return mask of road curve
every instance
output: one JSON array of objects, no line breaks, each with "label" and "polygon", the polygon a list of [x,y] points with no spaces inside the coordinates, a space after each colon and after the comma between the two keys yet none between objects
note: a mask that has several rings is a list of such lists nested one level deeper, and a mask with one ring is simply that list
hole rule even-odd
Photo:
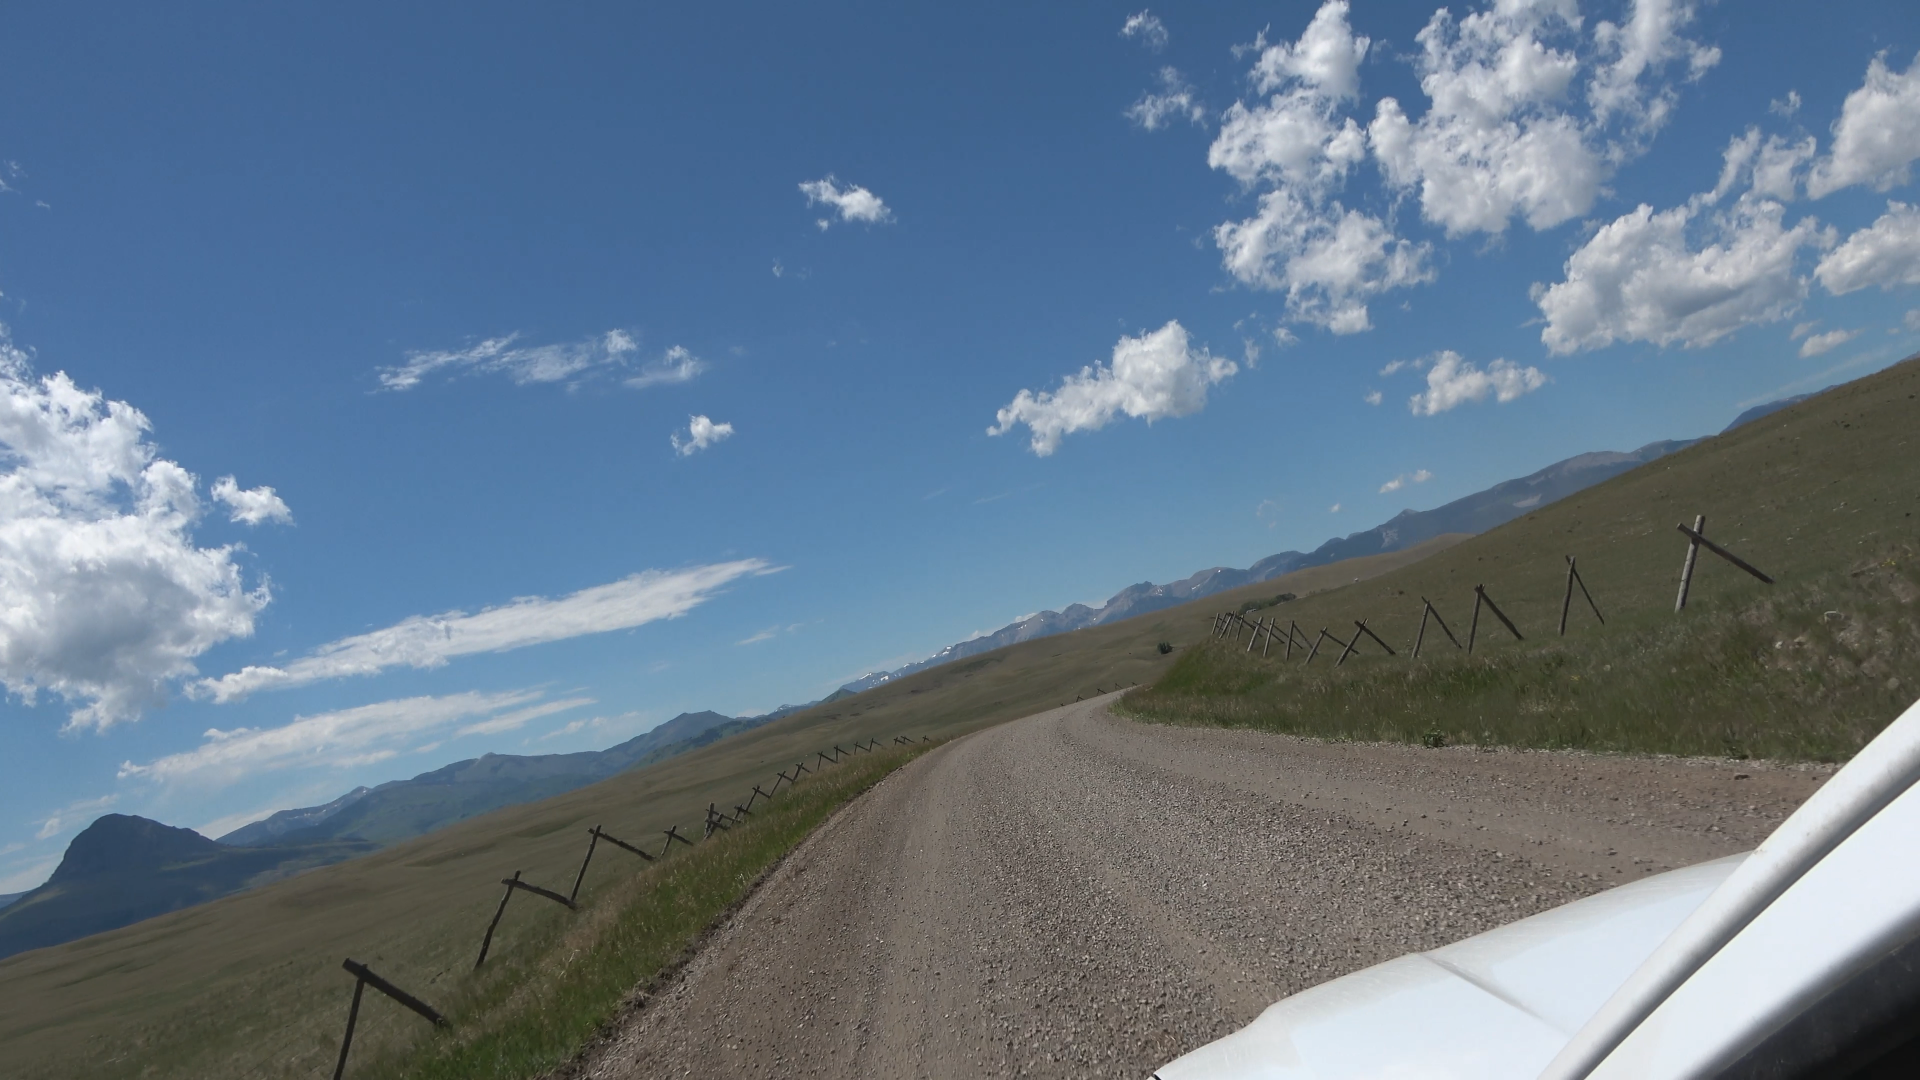
[{"label": "road curve", "polygon": [[1144,1077],[1157,1065],[1243,1025],[1278,997],[1412,950],[1435,947],[1635,876],[1751,848],[1832,770],[1599,755],[1326,743],[1248,732],[1138,724],[1111,716],[1100,698],[982,731],[935,750],[895,774],[830,820],[781,866],[669,985],[634,1009],[566,1075],[618,1080],[661,1077]]}]

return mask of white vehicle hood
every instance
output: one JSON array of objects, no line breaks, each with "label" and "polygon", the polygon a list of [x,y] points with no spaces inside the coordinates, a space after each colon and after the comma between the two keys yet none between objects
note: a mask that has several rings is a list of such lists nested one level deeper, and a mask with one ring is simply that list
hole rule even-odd
[{"label": "white vehicle hood", "polygon": [[1702,902],[1748,857],[1740,855],[1670,872],[1604,892],[1433,951],[1408,955],[1301,992],[1269,1007],[1251,1025],[1169,1063],[1154,1074],[1161,1080],[1334,1080],[1338,1078],[1506,1078],[1533,1080],[1580,1028]]}]

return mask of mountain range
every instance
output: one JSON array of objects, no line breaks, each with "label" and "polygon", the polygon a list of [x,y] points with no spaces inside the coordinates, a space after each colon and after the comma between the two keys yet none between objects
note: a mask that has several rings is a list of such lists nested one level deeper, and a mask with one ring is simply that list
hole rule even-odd
[{"label": "mountain range", "polygon": [[[1287,551],[1263,558],[1245,569],[1214,567],[1163,585],[1145,581],[1121,590],[1097,608],[1075,603],[1061,611],[1043,610],[992,632],[948,646],[927,659],[894,670],[871,673],[845,685],[844,690],[858,692],[928,668],[1028,640],[1102,624],[1185,603],[1221,591],[1266,580],[1291,572],[1360,556],[1400,550],[1440,535],[1451,533],[1480,533],[1645,463],[1683,449],[1700,440],[1670,440],[1651,443],[1631,452],[1592,452],[1560,461],[1529,475],[1500,483],[1428,511],[1406,510],[1379,526],[1326,541],[1312,552]],[[1798,398],[1761,406],[1740,415],[1727,430],[1794,402]]]},{"label": "mountain range", "polygon": [[354,790],[321,806],[281,811],[211,840],[194,831],[135,816],[110,814],[97,819],[72,840],[60,864],[45,884],[0,905],[0,957],[68,941],[204,902],[315,867],[341,861],[490,810],[555,795],[702,746],[808,706],[785,706],[762,716],[735,718],[712,712],[684,713],[644,734],[602,751],[532,756],[490,754],[458,762],[408,779]]}]

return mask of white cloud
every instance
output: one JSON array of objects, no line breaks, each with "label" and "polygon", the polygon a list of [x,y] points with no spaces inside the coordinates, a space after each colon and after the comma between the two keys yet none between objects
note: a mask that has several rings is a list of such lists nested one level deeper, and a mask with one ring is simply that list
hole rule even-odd
[{"label": "white cloud", "polygon": [[1828,242],[1817,222],[1805,218],[1789,228],[1783,225],[1784,208],[1777,201],[1746,198],[1706,221],[1707,242],[1696,250],[1687,238],[1701,200],[1657,213],[1645,204],[1599,229],[1564,265],[1565,280],[1550,287],[1535,286],[1534,298],[1547,320],[1541,338],[1555,354],[1602,347],[1617,341],[1644,341],[1659,345],[1705,346],[1748,325],[1780,320],[1795,311],[1807,292],[1806,281],[1794,273],[1795,258],[1801,247]]},{"label": "white cloud", "polygon": [[[1677,61],[1687,60],[1687,78],[1696,78],[1717,61],[1718,51],[1696,45],[1679,34],[1692,17],[1692,5],[1674,0],[1636,0],[1626,25],[1596,22],[1588,40],[1581,39],[1582,20],[1572,0],[1536,3],[1501,2],[1458,19],[1446,8],[1438,9],[1416,38],[1424,50],[1416,62],[1428,107],[1417,121],[1410,119],[1397,99],[1383,98],[1368,129],[1370,146],[1392,186],[1419,193],[1423,215],[1453,236],[1474,232],[1499,234],[1516,215],[1540,231],[1588,212],[1612,167],[1639,153],[1644,139],[1663,125],[1676,99],[1668,72]],[[1586,71],[1585,112],[1573,90]]]},{"label": "white cloud", "polygon": [[689,456],[731,436],[735,430],[732,424],[725,422],[717,423],[704,415],[692,415],[684,440],[678,431],[669,436],[671,444],[678,455]]},{"label": "white cloud", "polygon": [[1389,377],[1404,369],[1413,368],[1424,366],[1425,360],[1396,360],[1388,363],[1379,371],[1380,377]]},{"label": "white cloud", "polygon": [[1684,0],[1634,0],[1632,13],[1624,27],[1603,20],[1594,27],[1594,41],[1605,59],[1598,67],[1588,93],[1596,122],[1603,124],[1618,114],[1641,130],[1654,130],[1662,126],[1674,107],[1675,95],[1670,83],[1648,81],[1677,60],[1686,60],[1688,81],[1696,80],[1717,64],[1721,57],[1718,48],[1700,45],[1681,36],[1680,31],[1694,19],[1694,6]]},{"label": "white cloud", "polygon": [[1732,139],[1723,154],[1723,169],[1714,190],[1702,198],[1707,204],[1715,203],[1744,182],[1753,195],[1791,203],[1797,196],[1803,168],[1817,154],[1817,141],[1810,136],[1797,143],[1790,143],[1775,134],[1762,142],[1758,128],[1749,128],[1747,132]]},{"label": "white cloud", "polygon": [[1417,122],[1408,119],[1396,98],[1382,98],[1369,129],[1370,144],[1391,184],[1404,189],[1418,188],[1424,216],[1453,235],[1476,231],[1500,233],[1517,213],[1539,230],[1584,213],[1596,196],[1605,169],[1578,120],[1565,111],[1565,97],[1580,65],[1571,48],[1551,48],[1541,38],[1571,34],[1576,16],[1568,5],[1506,5],[1456,20],[1445,7],[1437,11],[1416,38],[1424,49],[1416,65],[1430,106]]},{"label": "white cloud", "polygon": [[1367,140],[1352,118],[1338,119],[1332,101],[1308,88],[1300,87],[1278,94],[1251,109],[1236,101],[1223,117],[1221,130],[1209,148],[1208,164],[1249,186],[1263,181],[1292,186],[1304,196],[1317,199],[1345,179],[1351,168],[1365,158]]},{"label": "white cloud", "polygon": [[742,646],[754,644],[773,639],[778,635],[780,628],[776,626],[762,630],[735,643]]},{"label": "white cloud", "polygon": [[1790,118],[1797,113],[1802,103],[1801,96],[1794,90],[1790,90],[1784,99],[1777,99],[1770,102],[1768,111],[1773,114],[1785,118]]},{"label": "white cloud", "polygon": [[[383,390],[398,391],[412,389],[434,374],[451,375],[468,372],[503,374],[519,385],[561,382],[595,373],[627,367],[638,347],[630,332],[618,328],[576,343],[518,346],[519,332],[488,339],[462,349],[408,351],[401,365],[381,369],[377,375]],[[647,368],[627,385],[642,387],[658,382],[684,382],[705,369],[703,364],[677,345],[659,362]],[[648,379],[649,371],[666,377]]]},{"label": "white cloud", "polygon": [[237,672],[195,683],[195,693],[225,704],[259,690],[287,688],[335,678],[376,674],[392,667],[434,668],[460,656],[497,652],[633,627],[686,614],[738,578],[774,573],[779,569],[757,558],[669,571],[650,570],[558,598],[526,597],[472,614],[456,610],[432,616],[413,616],[384,629],[333,641],[284,666],[248,666]]},{"label": "white cloud", "polygon": [[1815,270],[1815,275],[1828,292],[1839,295],[1876,285],[1884,289],[1900,286],[1920,286],[1920,207],[1889,200],[1887,211],[1871,225],[1857,231],[1822,258]]},{"label": "white cloud", "polygon": [[1818,320],[1797,323],[1791,331],[1789,336],[1790,340],[1798,340],[1811,334],[1819,325]]},{"label": "white cloud", "polygon": [[136,407],[78,387],[64,372],[37,378],[0,326],[0,539],[0,683],[30,704],[44,690],[73,705],[67,727],[108,727],[163,701],[170,681],[195,675],[194,659],[222,641],[252,635],[255,616],[271,599],[265,580],[251,591],[244,586],[234,547],[197,547],[191,531],[203,512],[194,476],[173,461],[160,458],[147,438],[151,423]]},{"label": "white cloud", "polygon": [[1187,84],[1174,67],[1162,67],[1159,76],[1162,90],[1158,93],[1145,93],[1125,114],[1143,129],[1153,131],[1169,125],[1179,118],[1197,125],[1205,123],[1205,109],[1196,101],[1193,88]]},{"label": "white cloud", "polygon": [[639,374],[625,380],[624,385],[636,389],[643,389],[649,386],[683,384],[691,381],[708,369],[708,364],[683,347],[677,345],[669,348],[660,359],[643,367]]},{"label": "white cloud", "polygon": [[1426,263],[1431,249],[1396,237],[1382,221],[1356,210],[1346,210],[1337,201],[1322,207],[1303,200],[1287,187],[1264,193],[1255,218],[1216,226],[1215,239],[1227,268],[1243,283],[1286,293],[1289,318],[1325,327],[1338,335],[1371,328],[1366,301],[1382,292],[1432,280],[1433,272]]},{"label": "white cloud", "polygon": [[1329,513],[1337,514],[1342,510],[1342,503],[1335,502],[1329,509]]},{"label": "white cloud", "polygon": [[556,701],[539,703],[505,713],[461,727],[454,732],[455,737],[479,734],[496,734],[518,729],[535,719],[596,703],[594,698],[577,697]]},{"label": "white cloud", "polygon": [[1122,37],[1139,40],[1150,49],[1157,52],[1164,48],[1168,43],[1169,35],[1162,21],[1147,10],[1143,10],[1126,18],[1120,33]]},{"label": "white cloud", "polygon": [[446,735],[455,725],[479,719],[465,731],[485,730],[488,724],[509,721],[509,729],[536,717],[587,703],[586,699],[539,703],[541,693],[535,689],[487,693],[477,692],[399,699],[307,716],[274,728],[208,729],[201,745],[193,750],[167,755],[146,764],[123,763],[118,772],[121,779],[137,777],[168,784],[205,788],[222,786],[265,773],[293,768],[351,767],[389,758],[411,748],[407,744],[430,735]]},{"label": "white cloud", "polygon": [[1859,330],[1837,329],[1829,332],[1808,336],[1799,349],[1799,357],[1808,358],[1823,354],[1859,335]]},{"label": "white cloud", "polygon": [[[893,221],[893,214],[880,198],[867,189],[857,185],[840,186],[834,176],[830,175],[822,179],[801,183],[798,188],[806,195],[809,206],[824,204],[838,211],[840,221],[873,224],[887,223]],[[830,223],[830,219],[821,219],[820,224],[823,231]]]},{"label": "white cloud", "polygon": [[286,524],[293,522],[289,506],[275,493],[274,487],[266,486],[250,489],[241,489],[232,475],[217,479],[211,490],[212,497],[230,507],[230,520],[254,526],[270,521]]},{"label": "white cloud", "polygon": [[1021,390],[1010,404],[997,411],[997,423],[986,432],[995,436],[1007,433],[1017,424],[1026,424],[1031,432],[1031,449],[1038,457],[1052,454],[1065,434],[1100,429],[1120,414],[1148,420],[1191,415],[1205,407],[1208,387],[1222,381],[1239,370],[1232,361],[1211,356],[1204,348],[1191,347],[1187,332],[1178,321],[1171,321],[1161,329],[1135,337],[1122,337],[1114,347],[1110,365],[1084,367],[1076,374],[1068,376],[1056,392]]},{"label": "white cloud", "polygon": [[1808,181],[1808,193],[1816,199],[1854,184],[1868,184],[1883,192],[1910,179],[1910,164],[1920,156],[1920,56],[1901,74],[1887,68],[1884,52],[1871,60],[1862,86],[1846,97],[1840,118],[1833,127],[1834,141],[1829,155],[1816,164]]},{"label": "white cloud", "polygon": [[1410,410],[1416,415],[1432,416],[1470,402],[1481,402],[1492,396],[1500,403],[1505,403],[1543,387],[1549,379],[1535,367],[1522,367],[1504,359],[1495,359],[1483,371],[1449,349],[1438,354],[1427,374],[1427,390],[1410,398]]},{"label": "white cloud", "polygon": [[31,890],[44,883],[61,860],[61,856],[56,854],[27,863],[15,864],[0,872],[0,892],[19,892]]},{"label": "white cloud", "polygon": [[1379,490],[1380,495],[1398,491],[1408,484],[1421,484],[1431,479],[1432,474],[1429,470],[1421,469],[1409,474],[1399,474],[1382,485]]},{"label": "white cloud", "polygon": [[1358,69],[1370,47],[1370,39],[1352,34],[1348,17],[1350,8],[1346,0],[1328,0],[1319,9],[1297,42],[1266,45],[1263,33],[1254,46],[1260,52],[1252,73],[1257,91],[1265,93],[1294,80],[1307,84],[1325,96],[1336,99],[1351,99],[1357,94],[1359,85]]},{"label": "white cloud", "polygon": [[1375,390],[1370,390],[1362,397],[1366,404],[1374,406],[1380,405],[1383,400],[1383,395],[1381,391]]}]

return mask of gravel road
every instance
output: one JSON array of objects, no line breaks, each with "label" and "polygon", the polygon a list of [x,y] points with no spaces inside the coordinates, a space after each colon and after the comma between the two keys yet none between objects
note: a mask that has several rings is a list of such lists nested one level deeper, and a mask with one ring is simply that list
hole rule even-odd
[{"label": "gravel road", "polygon": [[926,754],[837,815],[791,856],[667,987],[635,1009],[570,1075],[596,1077],[1145,1077],[1159,1064],[1245,1024],[1274,999],[1410,951],[1436,947],[1628,879],[1752,848],[1833,770],[1734,762],[1314,742],[1252,732],[1137,724],[1111,716],[1100,698],[979,732]]}]

